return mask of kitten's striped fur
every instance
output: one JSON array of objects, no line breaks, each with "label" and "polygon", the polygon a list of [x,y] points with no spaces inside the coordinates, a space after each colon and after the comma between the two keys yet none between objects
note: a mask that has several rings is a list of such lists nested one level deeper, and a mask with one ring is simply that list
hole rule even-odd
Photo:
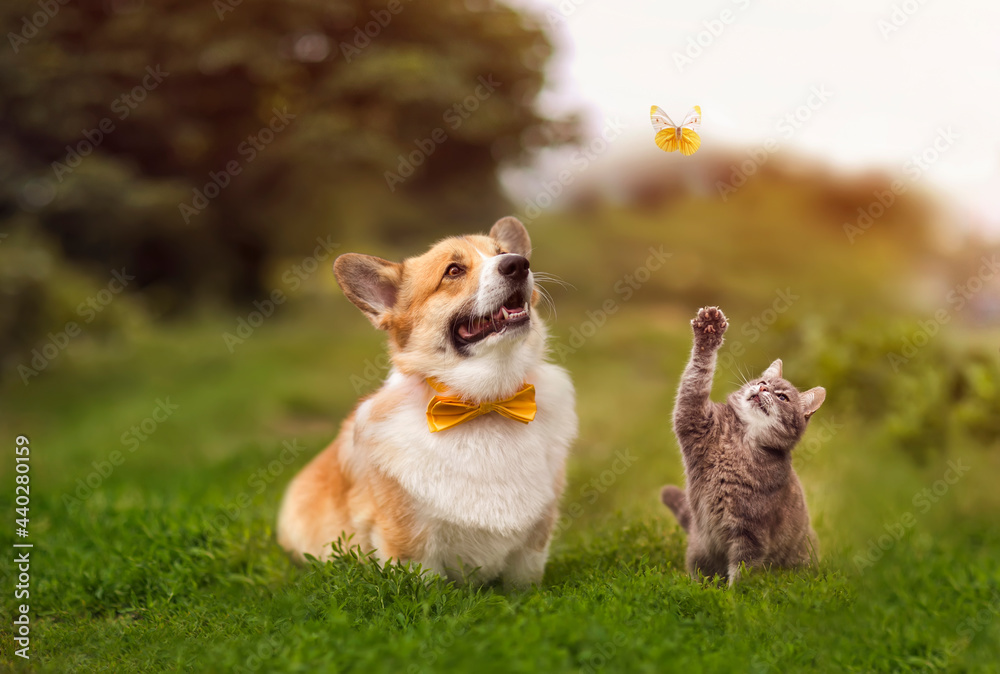
[{"label": "kitten's striped fur", "polygon": [[774,566],[788,567],[809,564],[817,552],[817,539],[811,527],[801,484],[792,468],[791,451],[804,433],[808,420],[825,399],[825,390],[819,387],[800,393],[782,377],[782,361],[776,360],[761,377],[746,384],[723,404],[709,400],[716,358],[729,322],[717,307],[705,307],[692,322],[695,337],[691,357],[682,377],[673,414],[674,430],[682,450],[687,484],[686,492],[675,486],[665,486],[661,494],[662,501],[671,509],[688,535],[687,566],[690,574],[727,578],[730,586],[739,580],[741,562],[748,566]]}]

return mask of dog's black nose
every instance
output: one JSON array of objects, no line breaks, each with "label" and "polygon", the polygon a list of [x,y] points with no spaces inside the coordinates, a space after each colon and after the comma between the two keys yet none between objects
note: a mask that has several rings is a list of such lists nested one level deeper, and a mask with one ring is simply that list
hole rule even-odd
[{"label": "dog's black nose", "polygon": [[506,254],[498,265],[498,269],[501,275],[506,276],[516,281],[523,281],[527,276],[529,269],[529,263],[528,259],[520,255],[514,254]]}]

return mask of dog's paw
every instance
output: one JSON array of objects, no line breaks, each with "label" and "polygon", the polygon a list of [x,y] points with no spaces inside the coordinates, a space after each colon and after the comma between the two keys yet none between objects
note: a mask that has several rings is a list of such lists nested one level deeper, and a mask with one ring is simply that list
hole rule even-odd
[{"label": "dog's paw", "polygon": [[713,350],[721,346],[724,334],[729,325],[725,316],[718,307],[705,307],[700,309],[697,316],[691,322],[696,343],[701,350]]}]

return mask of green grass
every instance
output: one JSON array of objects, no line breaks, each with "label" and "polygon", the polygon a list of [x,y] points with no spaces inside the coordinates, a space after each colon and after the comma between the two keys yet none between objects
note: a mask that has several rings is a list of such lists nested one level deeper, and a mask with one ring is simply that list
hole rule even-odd
[{"label": "green grass", "polygon": [[[8,445],[19,432],[31,436],[32,666],[41,671],[250,671],[465,672],[996,671],[1000,648],[1000,531],[996,525],[998,446],[952,434],[946,446],[931,446],[920,463],[894,443],[879,421],[856,413],[834,389],[796,458],[825,554],[819,569],[752,574],[735,590],[692,582],[683,571],[684,536],[656,498],[660,484],[681,479],[681,464],[668,421],[674,387],[687,352],[687,335],[677,309],[628,304],[565,360],[578,386],[581,433],[571,461],[564,513],[577,504],[579,516],[562,520],[542,588],[519,593],[459,587],[419,577],[417,570],[344,559],[322,565],[294,566],[274,542],[274,516],[284,485],[329,440],[358,395],[354,386],[381,354],[380,337],[340,299],[298,309],[290,305],[230,355],[221,338],[234,318],[150,329],[111,345],[79,340],[26,388],[16,378],[3,385],[0,435]],[[742,363],[755,368],[782,354],[792,381],[820,370],[805,364],[808,354],[772,353],[785,338],[776,332],[751,345]],[[974,467],[923,513],[913,497],[943,477],[948,462],[960,459]],[[856,556],[908,512],[916,522],[871,565],[859,568]],[[179,407],[131,451],[121,438],[167,398]],[[585,307],[565,302],[552,332],[563,342],[585,317]],[[4,616],[12,615],[13,555],[2,556]],[[16,664],[7,617],[0,628],[0,664]],[[12,460],[3,459],[1,510],[11,513]],[[292,464],[274,463],[285,441],[303,447]],[[116,450],[125,461],[104,477],[102,464]],[[619,451],[635,458],[619,474],[610,470]],[[731,373],[719,373],[716,397],[731,389]],[[91,494],[75,491],[92,474],[101,478]],[[9,549],[11,526],[3,526],[2,540]],[[821,420],[836,422],[822,434]]]}]

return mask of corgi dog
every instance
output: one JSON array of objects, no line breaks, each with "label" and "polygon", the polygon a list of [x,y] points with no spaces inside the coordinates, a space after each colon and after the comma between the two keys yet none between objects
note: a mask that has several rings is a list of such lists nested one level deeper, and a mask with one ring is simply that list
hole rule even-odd
[{"label": "corgi dog", "polygon": [[361,254],[343,254],[334,262],[334,273],[345,294],[387,336],[392,369],[378,391],[362,399],[342,424],[338,437],[291,480],[278,517],[278,542],[294,555],[328,558],[333,554],[331,543],[343,536],[380,561],[410,561],[450,580],[484,582],[501,579],[506,586],[521,587],[541,583],[564,484],[566,455],[577,432],[574,388],[566,370],[545,360],[547,332],[535,309],[541,297],[530,267],[531,244],[526,228],[514,217],[500,219],[488,234],[445,238],[422,255],[397,263]]}]

